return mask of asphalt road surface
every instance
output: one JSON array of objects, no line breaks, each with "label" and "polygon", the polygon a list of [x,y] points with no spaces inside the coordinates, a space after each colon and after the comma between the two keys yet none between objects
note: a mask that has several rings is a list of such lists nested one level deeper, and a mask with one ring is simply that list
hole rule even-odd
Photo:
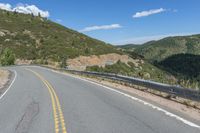
[{"label": "asphalt road surface", "polygon": [[16,78],[12,85],[0,100],[0,133],[200,133],[200,128],[197,123],[194,123],[176,115],[165,112],[161,109],[157,109],[136,99],[135,100],[122,94],[107,88],[73,77],[53,72],[44,68],[36,67],[13,67],[8,69],[16,72]]}]

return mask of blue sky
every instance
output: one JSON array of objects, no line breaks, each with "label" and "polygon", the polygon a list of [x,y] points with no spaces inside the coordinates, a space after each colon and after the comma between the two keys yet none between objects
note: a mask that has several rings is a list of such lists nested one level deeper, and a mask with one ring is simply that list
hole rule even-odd
[{"label": "blue sky", "polygon": [[162,38],[167,36],[182,35],[195,34],[200,33],[200,0],[58,0],[60,1],[52,0],[0,0],[0,3],[6,3],[10,4],[13,8],[17,6],[28,6],[22,4],[34,5],[40,9],[44,11],[48,11],[49,15],[49,19],[57,22],[65,26],[81,32],[95,38],[114,44],[137,43],[142,43],[149,40]]}]

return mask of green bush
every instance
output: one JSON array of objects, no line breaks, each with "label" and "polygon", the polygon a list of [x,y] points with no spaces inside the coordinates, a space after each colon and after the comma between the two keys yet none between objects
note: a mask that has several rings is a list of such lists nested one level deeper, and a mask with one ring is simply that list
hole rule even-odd
[{"label": "green bush", "polygon": [[2,66],[14,65],[15,60],[15,56],[12,50],[11,50],[7,48],[5,49],[4,49],[2,54],[0,58],[0,62]]},{"label": "green bush", "polygon": [[64,56],[61,58],[60,67],[62,68],[66,68],[67,64],[66,62],[67,58],[68,57]]}]

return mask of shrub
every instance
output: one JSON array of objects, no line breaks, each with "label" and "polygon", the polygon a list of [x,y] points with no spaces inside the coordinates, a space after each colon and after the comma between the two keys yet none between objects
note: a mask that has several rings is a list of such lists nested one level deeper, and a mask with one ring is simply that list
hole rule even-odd
[{"label": "shrub", "polygon": [[67,62],[67,57],[65,56],[64,55],[61,59],[60,66],[62,68],[66,68],[67,65],[66,60]]},{"label": "shrub", "polygon": [[8,48],[4,49],[2,54],[0,58],[0,62],[2,66],[14,65],[15,60],[15,56],[13,52],[13,51]]}]

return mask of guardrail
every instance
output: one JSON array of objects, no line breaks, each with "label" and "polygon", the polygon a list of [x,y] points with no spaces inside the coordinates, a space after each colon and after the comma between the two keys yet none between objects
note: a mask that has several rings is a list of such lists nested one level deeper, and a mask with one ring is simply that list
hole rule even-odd
[{"label": "guardrail", "polygon": [[90,75],[101,77],[114,80],[121,81],[123,82],[137,85],[149,88],[153,90],[158,90],[156,91],[164,92],[171,95],[177,96],[183,98],[192,100],[200,102],[200,91],[190,89],[176,86],[160,83],[152,81],[140,79],[132,77],[124,76],[115,74],[105,73],[92,72],[84,71],[68,70],[64,69],[67,71],[73,73],[81,74]]},{"label": "guardrail", "polygon": [[[200,102],[200,91],[195,90],[187,88],[185,88],[177,86],[166,84],[161,83],[148,80],[141,79],[137,78],[120,75],[108,73],[91,72],[87,71],[80,71],[65,69],[59,69],[60,70],[68,71],[69,72],[78,74],[82,74],[96,76],[105,78],[113,80],[122,81],[120,82],[128,83],[140,86],[146,87],[150,89],[155,90],[166,93],[171,95],[176,96],[187,99],[195,101]],[[57,69],[45,66],[37,65],[34,66],[39,66],[48,68],[58,70],[58,69]]]}]

